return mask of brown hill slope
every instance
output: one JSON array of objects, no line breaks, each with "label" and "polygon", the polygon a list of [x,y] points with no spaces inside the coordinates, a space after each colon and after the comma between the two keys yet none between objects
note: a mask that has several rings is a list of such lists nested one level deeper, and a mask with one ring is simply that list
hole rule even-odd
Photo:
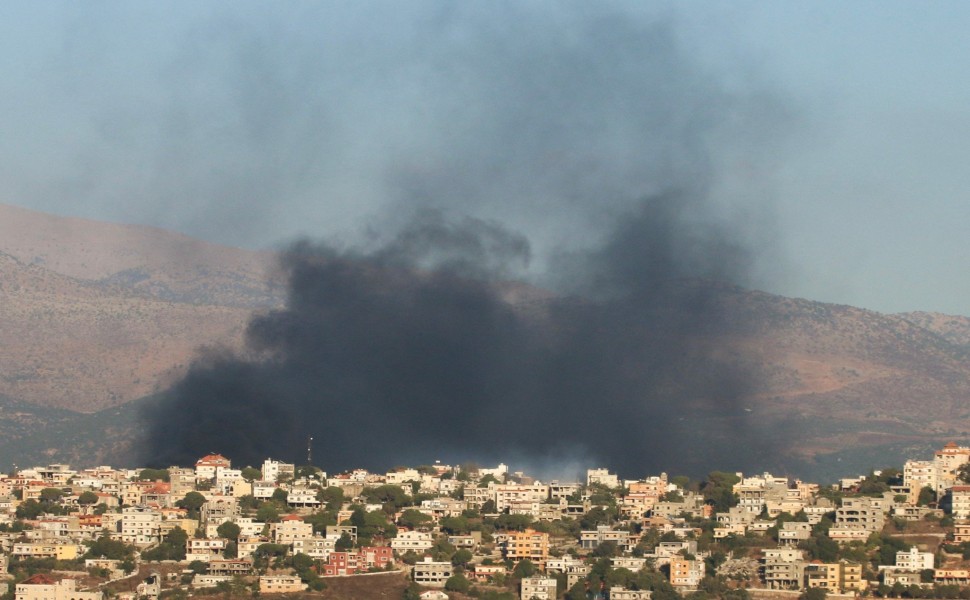
[{"label": "brown hill slope", "polygon": [[78,280],[120,286],[129,291],[164,300],[253,308],[275,305],[279,299],[279,290],[267,284],[274,260],[274,255],[214,245],[178,234],[150,227],[116,224],[50,215],[21,208],[0,204],[0,250],[27,265],[35,265]]},{"label": "brown hill slope", "polygon": [[238,345],[251,311],[279,304],[282,293],[280,286],[271,283],[273,255],[217,246],[158,229],[59,217],[0,204],[0,394],[39,405],[91,412],[157,392],[182,371],[200,347],[221,344]]},{"label": "brown hill slope", "polygon": [[81,411],[91,411],[126,402],[157,391],[184,368],[199,347],[218,343],[237,345],[251,310],[239,307],[171,302],[135,294],[123,287],[80,281],[37,266],[25,265],[8,255],[0,254],[0,394],[41,405]]}]

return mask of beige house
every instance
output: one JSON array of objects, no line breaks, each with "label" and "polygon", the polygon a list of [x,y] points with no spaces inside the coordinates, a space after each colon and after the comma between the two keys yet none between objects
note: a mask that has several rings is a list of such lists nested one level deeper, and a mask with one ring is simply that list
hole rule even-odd
[{"label": "beige house", "polygon": [[260,593],[297,593],[307,590],[307,585],[303,583],[299,576],[291,575],[265,575],[259,577],[259,587]]},{"label": "beige house", "polygon": [[15,592],[15,600],[103,600],[103,594],[99,591],[78,591],[76,580],[68,578],[57,580],[46,574],[37,574],[16,585]]},{"label": "beige house", "polygon": [[951,512],[954,519],[963,520],[970,519],[970,486],[964,485],[952,486],[950,490],[951,494]]},{"label": "beige house", "polygon": [[631,590],[621,587],[611,587],[609,596],[610,600],[651,600],[652,592],[648,590]]},{"label": "beige house", "polygon": [[524,600],[556,600],[557,585],[555,579],[537,574],[530,577],[522,578],[520,588],[520,597]]},{"label": "beige house", "polygon": [[444,587],[445,583],[454,573],[454,568],[451,563],[447,561],[439,562],[433,561],[431,557],[425,557],[424,560],[417,562],[412,568],[412,578],[415,583],[431,587]]},{"label": "beige house", "polygon": [[420,553],[430,549],[434,543],[430,533],[418,531],[406,531],[398,534],[390,543],[391,548],[400,554],[411,551]]}]

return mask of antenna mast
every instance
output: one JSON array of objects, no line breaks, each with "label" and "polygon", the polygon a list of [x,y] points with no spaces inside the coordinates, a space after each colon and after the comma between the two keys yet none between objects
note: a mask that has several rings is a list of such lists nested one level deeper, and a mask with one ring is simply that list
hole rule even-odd
[{"label": "antenna mast", "polygon": [[307,464],[308,466],[312,465],[312,447],[313,437],[308,435],[307,442]]}]

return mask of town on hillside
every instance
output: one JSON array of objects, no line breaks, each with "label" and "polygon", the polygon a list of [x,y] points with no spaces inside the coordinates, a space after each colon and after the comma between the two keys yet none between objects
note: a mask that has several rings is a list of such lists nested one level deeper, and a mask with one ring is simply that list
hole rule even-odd
[{"label": "town on hillside", "polygon": [[424,464],[375,474],[362,469],[331,475],[312,465],[299,466],[268,459],[259,467],[233,468],[229,458],[214,453],[200,458],[193,467],[118,469],[107,466],[78,470],[59,464],[18,470],[0,479],[0,590],[7,600],[92,600],[288,594],[328,598],[642,600],[782,598],[818,600],[827,595],[920,598],[970,598],[970,448],[950,443],[929,458],[824,485],[765,474],[755,475],[714,471],[701,481],[659,473],[628,481],[602,468],[588,470],[585,481],[540,481],[505,466]]}]

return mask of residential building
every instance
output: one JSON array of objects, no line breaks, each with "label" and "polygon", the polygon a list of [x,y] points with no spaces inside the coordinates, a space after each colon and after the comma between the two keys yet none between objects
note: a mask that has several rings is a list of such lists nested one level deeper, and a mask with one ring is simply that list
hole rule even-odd
[{"label": "residential building", "polygon": [[422,561],[417,562],[412,568],[412,578],[415,583],[431,587],[444,587],[446,582],[454,573],[454,568],[449,561],[445,561],[441,562],[433,561],[431,557],[425,557]]},{"label": "residential building", "polygon": [[76,580],[68,578],[58,579],[42,573],[38,573],[15,585],[15,600],[103,600],[104,596],[101,591],[78,591]]},{"label": "residential building", "polygon": [[614,474],[610,473],[608,469],[605,468],[587,469],[587,484],[588,486],[596,484],[611,488],[618,488],[620,484],[619,478]]},{"label": "residential building", "polygon": [[937,485],[936,490],[939,496],[958,482],[958,472],[961,467],[970,461],[970,448],[959,446],[952,441],[934,454],[934,462],[937,468]]},{"label": "residential building", "polygon": [[841,568],[839,563],[822,563],[818,561],[814,561],[804,566],[805,588],[821,588],[826,590],[831,593],[836,593],[840,590],[841,572]]},{"label": "residential building", "polygon": [[409,550],[417,553],[421,553],[430,549],[433,544],[433,538],[431,534],[427,532],[415,531],[399,532],[397,536],[391,540],[391,547],[401,555]]},{"label": "residential building", "polygon": [[530,528],[522,532],[509,532],[502,548],[504,557],[516,563],[522,560],[527,559],[537,566],[539,570],[544,571],[549,555],[549,537],[547,533],[536,532]]},{"label": "residential building", "polygon": [[922,570],[934,568],[934,554],[931,552],[920,552],[916,546],[912,546],[908,551],[900,551],[896,553],[895,566],[904,569]]},{"label": "residential building", "polygon": [[950,487],[951,503],[951,513],[954,519],[959,520],[966,520],[970,519],[970,485],[958,485]]},{"label": "residential building", "polygon": [[274,543],[290,545],[297,540],[303,540],[313,538],[313,527],[311,523],[304,522],[301,518],[295,515],[288,515],[280,520],[280,522],[272,524],[270,528],[270,534]]},{"label": "residential building", "polygon": [[303,583],[300,577],[295,575],[264,575],[259,577],[259,589],[260,593],[297,593],[307,590],[307,585]]},{"label": "residential building", "polygon": [[337,540],[333,538],[326,538],[318,534],[314,534],[311,538],[294,540],[292,544],[294,554],[302,553],[316,560],[326,561],[330,553],[335,551],[335,545]]},{"label": "residential building", "polygon": [[909,460],[904,463],[903,476],[903,484],[913,490],[918,494],[919,490],[928,487],[936,491],[939,487],[938,474],[938,467],[935,461],[929,461]]},{"label": "residential building", "polygon": [[214,575],[249,575],[252,571],[252,561],[248,559],[223,559],[221,560],[211,560],[209,563],[208,573]]},{"label": "residential building", "polygon": [[650,600],[652,595],[652,591],[646,590],[631,590],[621,587],[610,587],[609,598],[611,600]]},{"label": "residential building", "polygon": [[703,560],[690,559],[683,557],[676,557],[671,559],[670,564],[670,581],[671,585],[682,590],[688,590],[697,588],[705,574],[705,564]]},{"label": "residential building", "polygon": [[556,600],[557,596],[557,584],[556,579],[543,576],[539,574],[535,574],[531,576],[523,578],[520,585],[520,598],[523,600]]},{"label": "residential building", "polygon": [[477,582],[487,582],[500,575],[504,576],[508,574],[508,571],[504,565],[498,564],[491,565],[475,564],[472,567],[471,575]]},{"label": "residential building", "polygon": [[802,588],[804,577],[804,571],[806,564],[804,557],[804,551],[794,548],[764,549],[762,561],[765,584],[771,589],[796,590]]},{"label": "residential building", "polygon": [[203,481],[215,479],[217,469],[221,467],[226,469],[231,468],[231,461],[225,457],[219,454],[213,453],[200,458],[196,463],[195,468],[196,481]]},{"label": "residential building", "polygon": [[126,543],[143,548],[159,542],[161,526],[161,513],[155,509],[139,506],[133,506],[122,509],[120,539]]},{"label": "residential building", "polygon": [[295,472],[295,465],[278,461],[271,459],[266,459],[262,465],[262,480],[274,483],[278,482],[281,477],[287,479],[293,479]]}]

